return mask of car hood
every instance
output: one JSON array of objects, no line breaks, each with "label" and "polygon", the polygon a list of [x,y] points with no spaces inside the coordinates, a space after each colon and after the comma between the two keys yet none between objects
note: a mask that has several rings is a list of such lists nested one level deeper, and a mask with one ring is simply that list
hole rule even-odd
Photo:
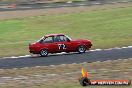
[{"label": "car hood", "polygon": [[39,43],[37,42],[33,42],[35,43],[29,43],[30,46],[33,46]]}]

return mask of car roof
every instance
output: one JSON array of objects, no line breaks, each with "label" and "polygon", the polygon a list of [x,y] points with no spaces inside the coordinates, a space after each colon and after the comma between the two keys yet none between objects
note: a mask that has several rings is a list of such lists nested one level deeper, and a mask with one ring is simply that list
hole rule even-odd
[{"label": "car roof", "polygon": [[62,36],[65,34],[47,34],[49,35],[45,35],[45,37],[57,36],[63,35]]}]

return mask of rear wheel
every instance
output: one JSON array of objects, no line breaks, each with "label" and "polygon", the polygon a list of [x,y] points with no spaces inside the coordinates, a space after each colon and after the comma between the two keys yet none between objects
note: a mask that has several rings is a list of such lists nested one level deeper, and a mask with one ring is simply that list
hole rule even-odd
[{"label": "rear wheel", "polygon": [[48,55],[48,50],[44,49],[40,51],[40,55],[43,57],[49,56]]},{"label": "rear wheel", "polygon": [[85,53],[86,49],[86,47],[82,45],[78,47],[77,51],[80,53]]}]

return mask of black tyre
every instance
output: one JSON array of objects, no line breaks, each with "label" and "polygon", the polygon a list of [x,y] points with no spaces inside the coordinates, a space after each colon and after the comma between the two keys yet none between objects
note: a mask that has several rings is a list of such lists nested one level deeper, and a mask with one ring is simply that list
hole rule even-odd
[{"label": "black tyre", "polygon": [[48,50],[44,49],[40,51],[40,55],[43,57],[49,56],[48,55]]},{"label": "black tyre", "polygon": [[85,53],[86,49],[86,47],[82,45],[78,47],[77,50],[79,53]]},{"label": "black tyre", "polygon": [[90,79],[86,78],[81,78],[79,81],[82,86],[86,86],[91,85]]}]

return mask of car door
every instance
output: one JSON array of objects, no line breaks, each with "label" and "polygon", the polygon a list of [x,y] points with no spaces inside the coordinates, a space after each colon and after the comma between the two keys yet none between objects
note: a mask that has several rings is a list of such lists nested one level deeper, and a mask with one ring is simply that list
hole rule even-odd
[{"label": "car door", "polygon": [[74,47],[74,43],[66,36],[61,36],[61,38],[63,41],[63,43],[66,47],[65,52],[69,52],[74,50],[73,45]]},{"label": "car door", "polygon": [[42,42],[42,44],[41,48],[44,49],[48,49],[49,54],[50,53],[54,53],[58,51],[58,44],[57,46],[54,42],[54,36],[48,36],[50,37],[46,37]]},{"label": "car door", "polygon": [[55,40],[55,42],[58,46],[58,52],[67,52],[71,50],[71,42],[68,42],[65,36],[63,35],[59,35],[57,36],[56,36],[54,40]]}]

